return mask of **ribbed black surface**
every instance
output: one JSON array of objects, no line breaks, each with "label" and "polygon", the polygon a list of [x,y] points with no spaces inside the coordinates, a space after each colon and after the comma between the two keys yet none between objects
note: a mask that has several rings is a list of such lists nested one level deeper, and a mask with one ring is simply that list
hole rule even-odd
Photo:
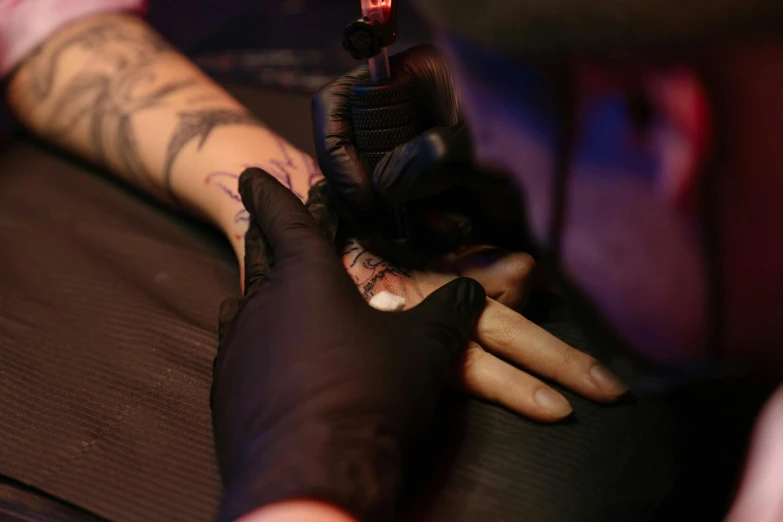
[{"label": "ribbed black surface", "polygon": [[355,142],[360,154],[371,171],[383,155],[400,145],[414,138],[421,131],[418,127],[416,109],[413,99],[412,83],[408,77],[402,76],[394,79],[390,84],[374,85],[368,82],[358,83],[352,90],[350,96]]},{"label": "ribbed black surface", "polygon": [[380,85],[373,85],[369,82],[363,82],[357,85],[352,91],[350,95],[350,102],[352,107],[359,108],[372,108],[385,107],[407,103],[413,100],[413,87],[406,77],[398,77],[391,83]]},{"label": "ribbed black surface", "polygon": [[352,120],[355,128],[364,129],[368,128],[371,129],[378,128],[381,122],[383,126],[396,127],[412,124],[416,120],[415,107],[412,101],[395,105],[367,108],[361,108],[359,105],[352,110]]},{"label": "ribbed black surface", "polygon": [[362,158],[371,169],[374,169],[375,165],[388,153],[385,151],[378,152],[362,152]]},{"label": "ribbed black surface", "polygon": [[209,520],[216,508],[220,493],[213,455],[208,393],[215,345],[215,320],[218,303],[236,284],[235,271],[182,222],[171,218],[119,188],[28,146],[0,162],[0,269],[2,288],[0,304],[0,472],[112,520],[139,521],[162,520]]},{"label": "ribbed black surface", "polygon": [[355,130],[355,138],[357,146],[362,153],[364,155],[378,151],[383,152],[387,152],[392,150],[397,146],[411,140],[416,137],[417,133],[413,125],[400,126],[386,129],[377,129],[365,131]]}]

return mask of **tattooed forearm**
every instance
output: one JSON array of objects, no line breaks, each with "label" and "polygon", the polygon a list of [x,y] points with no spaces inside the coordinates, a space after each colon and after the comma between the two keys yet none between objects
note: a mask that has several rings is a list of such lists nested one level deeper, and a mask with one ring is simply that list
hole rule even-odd
[{"label": "tattooed forearm", "polygon": [[240,260],[242,256],[242,240],[249,218],[236,191],[240,166],[257,166],[268,171],[303,199],[312,185],[322,178],[315,162],[269,130],[226,92],[177,51],[169,46],[142,20],[127,15],[97,15],[79,20],[54,33],[36,52],[22,63],[9,82],[8,99],[18,118],[37,134],[104,167],[167,202],[178,203],[221,228],[230,238]]},{"label": "tattooed forearm", "polygon": [[210,184],[216,187],[228,197],[234,201],[240,204],[242,203],[241,198],[236,190],[239,175],[227,172],[214,172],[209,174],[205,178],[205,183]]},{"label": "tattooed forearm", "polygon": [[232,109],[208,109],[183,112],[178,113],[178,123],[172,135],[168,145],[163,173],[163,183],[170,198],[175,199],[171,186],[171,173],[173,165],[182,149],[194,139],[198,139],[198,150],[201,150],[210,134],[215,129],[222,126],[241,125],[266,128],[263,124],[250,114],[244,111]]},{"label": "tattooed forearm", "polygon": [[[153,183],[154,177],[142,160],[132,119],[136,114],[164,103],[167,97],[179,91],[190,88],[196,84],[196,80],[192,79],[158,82],[156,72],[151,64],[144,63],[121,70],[112,78],[90,73],[78,76],[64,88],[55,101],[42,131],[43,136],[52,140],[67,139],[67,135],[84,122],[88,127],[91,146],[98,162],[105,165],[113,165],[132,180],[147,185]],[[152,89],[144,92],[144,85],[155,85]]]},{"label": "tattooed forearm", "polygon": [[129,180],[149,189],[159,188],[159,170],[149,163],[138,145],[142,130],[138,128],[136,117],[150,109],[164,108],[181,92],[195,88],[205,82],[196,75],[171,75],[166,67],[179,56],[154,31],[130,17],[115,16],[107,18],[97,18],[51,38],[32,56],[27,59],[22,67],[26,81],[18,103],[22,119],[27,120],[42,137],[73,147],[101,165],[111,167]]},{"label": "tattooed forearm", "polygon": [[[133,31],[125,26],[101,23],[86,28],[68,37],[54,45],[43,45],[29,59],[31,71],[31,92],[37,102],[41,102],[51,95],[56,76],[60,69],[60,62],[64,53],[75,47],[80,47],[95,54],[97,59],[112,63],[114,70],[119,70],[132,62],[138,63],[148,60],[153,56],[170,49],[167,43],[154,32],[143,32]],[[121,44],[123,48],[118,53],[117,44]]]}]

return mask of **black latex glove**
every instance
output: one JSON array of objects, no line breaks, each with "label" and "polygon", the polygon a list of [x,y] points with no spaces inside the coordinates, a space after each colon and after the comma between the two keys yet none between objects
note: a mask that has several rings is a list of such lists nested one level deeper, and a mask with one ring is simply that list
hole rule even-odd
[{"label": "black latex glove", "polygon": [[[313,102],[314,135],[317,156],[321,170],[339,196],[345,213],[352,214],[363,228],[355,226],[358,235],[371,233],[378,213],[390,208],[389,204],[407,203],[410,225],[414,233],[412,247],[448,251],[463,243],[482,242],[518,249],[526,247],[524,217],[518,190],[508,179],[485,174],[473,166],[471,136],[461,117],[458,99],[448,67],[437,49],[429,44],[407,50],[390,58],[394,74],[404,74],[412,78],[418,106],[419,120],[427,131],[417,138],[398,147],[380,161],[373,172],[368,172],[353,142],[353,130],[349,94],[356,83],[369,77],[368,67],[361,67],[326,85],[315,96]],[[396,257],[385,248],[377,246],[377,238],[363,238],[370,248],[389,257]]]},{"label": "black latex glove", "polygon": [[246,241],[246,296],[238,303],[229,301],[221,310],[220,347],[215,361],[212,406],[217,456],[226,491],[219,520],[230,521],[260,506],[290,499],[318,499],[340,507],[362,520],[388,520],[393,514],[393,506],[400,484],[403,455],[427,423],[450,372],[450,362],[467,341],[467,337],[485,304],[485,293],[479,284],[469,279],[458,279],[440,289],[410,311],[395,313],[378,312],[364,302],[326,237],[298,199],[271,176],[257,169],[247,169],[239,180],[239,192],[252,218]]}]

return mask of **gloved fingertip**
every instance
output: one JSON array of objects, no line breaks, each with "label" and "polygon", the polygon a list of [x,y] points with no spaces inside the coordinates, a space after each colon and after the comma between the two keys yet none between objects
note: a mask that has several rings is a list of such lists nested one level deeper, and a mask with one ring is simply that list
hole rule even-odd
[{"label": "gloved fingertip", "polygon": [[273,176],[262,169],[248,168],[243,171],[239,179],[239,191],[244,206],[258,226],[263,236],[263,246],[269,246],[268,252],[275,258],[285,252],[290,253],[305,254],[314,247],[318,240],[322,239],[315,222],[303,203],[296,197],[292,191]]},{"label": "gloved fingertip", "polygon": [[410,313],[416,313],[426,321],[441,328],[447,326],[446,330],[440,330],[450,332],[455,349],[461,348],[461,341],[465,340],[472,330],[486,303],[486,294],[483,287],[475,280],[468,278],[457,278],[431,294],[418,306],[412,309]]},{"label": "gloved fingertip", "polygon": [[238,191],[245,209],[249,212],[252,218],[256,219],[256,215],[254,191],[254,186],[265,173],[260,169],[255,167],[251,167],[245,169],[240,175],[238,182]]},{"label": "gloved fingertip", "polygon": [[458,311],[458,315],[462,316],[467,324],[468,322],[471,328],[479,318],[486,304],[486,293],[482,285],[477,280],[470,278],[464,277],[456,280],[451,283],[456,287],[454,291],[455,306]]}]

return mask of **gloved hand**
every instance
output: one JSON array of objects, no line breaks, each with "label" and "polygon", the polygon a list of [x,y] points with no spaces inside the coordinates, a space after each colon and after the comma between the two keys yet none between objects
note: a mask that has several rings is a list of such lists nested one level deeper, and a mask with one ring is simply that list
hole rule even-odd
[{"label": "gloved hand", "polygon": [[[437,49],[430,45],[422,45],[393,56],[390,61],[394,74],[404,74],[412,78],[418,104],[419,122],[427,131],[417,138],[401,145],[382,159],[372,172],[368,172],[353,141],[353,128],[349,95],[354,84],[369,77],[368,67],[361,67],[326,85],[314,96],[313,117],[316,152],[321,170],[349,213],[357,215],[355,221],[368,224],[364,229],[372,232],[372,225],[379,208],[387,208],[389,204],[407,203],[411,230],[416,234],[412,239],[414,248],[434,247],[441,252],[452,250],[461,244],[481,242],[516,250],[526,247],[524,214],[518,192],[508,179],[488,175],[475,169],[472,163],[472,146],[470,133],[462,119],[457,96],[448,67]],[[387,248],[377,248],[377,238],[371,238],[369,247],[381,255],[388,255]]]},{"label": "gloved hand", "polygon": [[257,169],[249,169],[239,178],[240,195],[252,218],[246,241],[247,255],[245,297],[221,308],[220,348],[214,363],[214,380],[211,400],[218,461],[227,491],[219,519],[229,521],[263,505],[290,499],[317,499],[333,504],[363,520],[390,519],[401,478],[402,456],[421,431],[435,407],[437,396],[485,303],[485,292],[475,280],[458,279],[441,288],[409,312],[385,313],[374,310],[363,301],[330,244],[303,205],[273,177]]},{"label": "gloved hand", "polygon": [[[337,243],[344,268],[366,300],[385,290],[406,300],[405,308],[413,307],[439,288],[460,275],[476,279],[487,292],[487,302],[471,336],[472,341],[461,355],[462,363],[455,366],[456,384],[467,392],[539,421],[552,422],[559,420],[571,412],[569,402],[559,393],[533,375],[549,378],[574,391],[599,402],[613,402],[625,391],[625,387],[592,357],[568,345],[513,310],[523,305],[532,282],[533,259],[525,253],[503,251],[493,247],[472,247],[428,259],[424,270],[412,270],[397,266],[376,255],[353,237],[334,209],[334,194],[324,179],[311,188],[306,206],[326,236]],[[247,264],[268,265],[268,260],[248,260]]]}]

